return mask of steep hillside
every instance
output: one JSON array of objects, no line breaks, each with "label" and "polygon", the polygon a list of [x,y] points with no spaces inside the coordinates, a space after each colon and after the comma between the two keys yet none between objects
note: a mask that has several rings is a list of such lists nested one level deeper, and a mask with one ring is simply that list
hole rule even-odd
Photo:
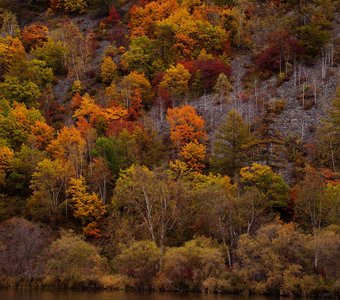
[{"label": "steep hillside", "polygon": [[12,286],[190,291],[311,296],[339,295],[340,239],[340,0],[156,0],[0,0],[0,286]]}]

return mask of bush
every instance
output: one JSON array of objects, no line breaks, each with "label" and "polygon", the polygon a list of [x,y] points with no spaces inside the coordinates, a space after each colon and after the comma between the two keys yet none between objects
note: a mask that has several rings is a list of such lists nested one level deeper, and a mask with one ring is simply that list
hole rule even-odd
[{"label": "bush", "polygon": [[228,293],[233,292],[233,287],[230,281],[231,280],[212,278],[210,277],[203,281],[202,286],[203,290],[209,293]]},{"label": "bush", "polygon": [[130,278],[128,276],[122,275],[105,275],[100,279],[100,283],[101,287],[105,289],[118,290],[125,290],[130,287],[133,287],[134,285],[134,281]]},{"label": "bush", "polygon": [[164,259],[163,271],[165,279],[164,282],[167,286],[162,287],[166,289],[195,290],[201,290],[203,286],[203,281],[209,278],[219,278],[223,272],[225,267],[222,252],[219,246],[215,242],[208,238],[203,237],[199,237],[191,241],[187,242],[184,246],[176,248],[170,248],[166,251]]},{"label": "bush", "polygon": [[298,265],[291,265],[286,268],[283,273],[283,284],[280,293],[284,295],[293,296],[298,294],[301,288],[300,284],[302,271],[302,267]]},{"label": "bush", "polygon": [[225,74],[229,79],[231,75],[231,67],[223,61],[219,59],[200,59],[194,62],[188,61],[181,62],[184,66],[189,71],[192,76],[190,82],[192,90],[199,89],[201,93],[208,92],[212,92],[216,84],[218,78],[221,73]]},{"label": "bush", "polygon": [[266,109],[268,113],[273,113],[278,115],[282,113],[285,110],[286,106],[287,103],[285,99],[279,99],[272,101],[266,104]]},{"label": "bush", "polygon": [[[314,91],[314,87],[308,84],[303,84],[303,91],[301,91],[297,98],[299,103],[302,105],[303,109],[307,110],[310,109],[316,105],[315,100]],[[317,93],[320,91],[316,91]]]},{"label": "bush", "polygon": [[115,25],[118,23],[119,23],[120,19],[120,15],[119,14],[113,4],[110,9],[109,14],[105,20],[104,20],[106,24]]},{"label": "bush", "polygon": [[62,286],[73,287],[94,282],[98,283],[103,273],[105,265],[105,260],[100,257],[96,248],[92,245],[84,241],[81,237],[69,232],[63,231],[61,234],[61,238],[53,242],[50,248],[50,257],[48,261],[48,276],[45,282],[49,281],[53,283],[61,283]]},{"label": "bush", "polygon": [[[276,72],[278,71],[283,72],[284,68],[285,70],[290,62],[291,64],[294,57],[299,57],[303,53],[303,49],[296,38],[288,32],[280,30],[271,33],[266,37],[267,42],[263,49],[257,54],[256,59],[256,64],[259,70],[264,71],[269,71]],[[285,77],[288,75],[285,73]],[[286,78],[281,78],[285,80]]]},{"label": "bush", "polygon": [[246,280],[247,289],[253,292],[260,293],[280,293],[291,295],[297,292],[300,281],[300,277],[304,275],[300,266],[296,262],[304,263],[303,267],[307,266],[312,261],[307,261],[307,252],[306,247],[308,240],[306,236],[296,231],[292,224],[270,224],[259,229],[255,237],[251,237],[247,234],[241,236],[238,242],[238,247],[236,253],[238,257],[239,264],[236,271],[240,276]]},{"label": "bush", "polygon": [[153,279],[158,271],[161,254],[155,243],[151,241],[146,240],[144,241],[135,242],[128,247],[122,251],[122,253],[116,258],[114,263],[121,274],[126,275],[135,280],[136,287],[150,287]]},{"label": "bush", "polygon": [[280,55],[279,51],[276,47],[272,46],[264,49],[257,55],[256,60],[257,67],[261,70],[267,70],[274,71],[278,70],[280,65],[279,56]]}]

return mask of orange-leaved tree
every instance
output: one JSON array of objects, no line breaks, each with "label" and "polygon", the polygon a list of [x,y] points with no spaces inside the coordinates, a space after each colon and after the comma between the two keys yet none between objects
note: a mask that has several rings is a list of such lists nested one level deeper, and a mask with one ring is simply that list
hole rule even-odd
[{"label": "orange-leaved tree", "polygon": [[110,107],[104,108],[95,103],[95,100],[86,93],[80,100],[79,96],[75,97],[75,107],[79,108],[75,110],[73,117],[77,120],[83,118],[94,127],[99,123],[104,123],[105,127],[111,122],[117,120],[122,119],[126,117],[128,113],[126,109],[119,105]]},{"label": "orange-leaved tree", "polygon": [[47,42],[48,41],[48,37],[49,31],[47,27],[43,25],[39,24],[32,24],[28,26],[25,26],[22,32],[22,37],[24,45],[29,49],[32,47],[39,47],[43,45],[43,43]]},{"label": "orange-leaved tree", "polygon": [[129,119],[133,121],[137,120],[139,116],[141,116],[143,111],[143,107],[141,93],[139,89],[135,89],[132,94],[130,102],[130,106],[128,109],[128,115]]},{"label": "orange-leaved tree", "polygon": [[168,109],[166,120],[170,126],[170,138],[176,148],[180,149],[186,144],[190,142],[195,142],[204,143],[207,139],[207,135],[205,129],[205,122],[203,118],[197,114],[195,108],[189,105],[185,105],[187,106],[177,107],[173,109]]},{"label": "orange-leaved tree", "polygon": [[130,20],[129,27],[131,31],[131,37],[141,36],[146,35],[151,35],[154,31],[154,27],[156,24],[156,22],[168,17],[168,16],[178,8],[178,2],[175,0],[168,0],[164,1],[152,1],[144,6],[141,5],[139,6],[136,5],[131,8],[130,13]]},{"label": "orange-leaved tree", "polygon": [[45,150],[48,145],[50,144],[54,137],[54,132],[55,132],[54,128],[50,126],[44,122],[39,120],[35,122],[35,123],[31,128],[31,134],[28,139],[28,142],[34,147],[40,150]]}]

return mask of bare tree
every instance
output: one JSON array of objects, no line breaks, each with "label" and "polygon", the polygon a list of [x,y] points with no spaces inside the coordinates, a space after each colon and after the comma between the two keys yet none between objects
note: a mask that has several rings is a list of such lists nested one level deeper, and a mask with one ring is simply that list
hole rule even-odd
[{"label": "bare tree", "polygon": [[333,214],[339,211],[339,207],[340,203],[339,198],[339,192],[335,195],[327,193],[327,188],[325,182],[320,174],[316,170],[309,166],[306,169],[305,179],[299,184],[295,209],[296,211],[296,218],[299,223],[304,226],[312,232],[314,243],[314,267],[317,271],[319,262],[320,243],[318,243],[318,237],[320,230],[331,222]]},{"label": "bare tree", "polygon": [[37,260],[43,252],[43,248],[47,245],[46,231],[39,226],[24,219],[15,217],[0,224],[0,273],[1,273],[7,276],[22,276],[32,278],[41,275],[41,269],[38,268]]}]

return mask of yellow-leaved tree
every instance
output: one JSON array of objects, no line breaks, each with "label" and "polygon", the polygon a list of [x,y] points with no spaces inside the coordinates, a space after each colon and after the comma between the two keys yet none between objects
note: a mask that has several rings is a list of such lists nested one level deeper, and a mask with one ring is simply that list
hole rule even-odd
[{"label": "yellow-leaved tree", "polygon": [[4,184],[5,182],[6,173],[9,169],[10,167],[10,163],[14,156],[14,154],[13,150],[6,146],[2,146],[1,148],[0,146],[0,186]]},{"label": "yellow-leaved tree", "polygon": [[177,103],[181,103],[186,96],[189,90],[189,80],[191,76],[189,72],[182,64],[178,63],[176,66],[172,66],[166,71],[164,76],[159,86],[160,90],[163,90],[163,93],[169,94],[173,103],[173,107]]},{"label": "yellow-leaved tree", "polygon": [[190,142],[184,145],[179,154],[181,159],[187,164],[190,169],[190,170],[200,172],[203,168],[204,170],[205,164],[204,164],[206,157],[206,146],[203,144],[199,143],[196,141],[192,142]]},{"label": "yellow-leaved tree", "polygon": [[62,210],[62,204],[64,200],[65,190],[66,185],[73,173],[73,168],[69,161],[60,160],[58,159],[53,161],[49,159],[44,159],[38,163],[35,171],[32,175],[32,178],[30,183],[30,187],[33,193],[28,202],[28,208],[29,212],[34,219],[46,221],[48,219],[53,225],[58,221]]},{"label": "yellow-leaved tree", "polygon": [[117,66],[116,64],[110,56],[105,56],[101,65],[101,77],[103,82],[108,84],[112,82],[117,76]]},{"label": "yellow-leaved tree", "polygon": [[54,158],[62,160],[66,160],[70,161],[74,168],[77,177],[80,177],[82,173],[85,161],[84,158],[86,148],[86,143],[81,134],[79,130],[74,127],[63,127],[60,131],[56,140],[52,141],[52,143],[48,146],[47,150],[52,154]]},{"label": "yellow-leaved tree", "polygon": [[70,197],[73,208],[73,213],[74,217],[81,220],[83,226],[83,230],[86,235],[95,237],[99,237],[100,231],[98,228],[98,222],[103,216],[106,212],[105,207],[97,194],[87,192],[86,183],[84,177],[74,178],[70,179],[69,187],[67,193]]}]

